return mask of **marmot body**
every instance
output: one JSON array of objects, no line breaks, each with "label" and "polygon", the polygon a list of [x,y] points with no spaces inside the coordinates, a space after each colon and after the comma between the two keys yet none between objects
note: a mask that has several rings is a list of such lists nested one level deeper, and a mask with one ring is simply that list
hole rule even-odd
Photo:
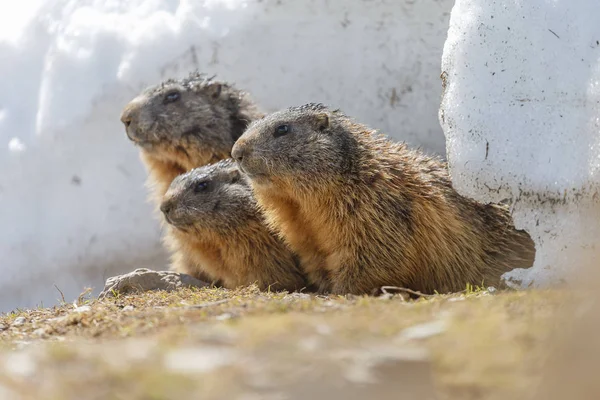
[{"label": "marmot body", "polygon": [[499,285],[501,274],[514,268],[527,268],[532,265],[535,253],[534,244],[528,234],[514,229],[508,210],[496,205],[483,205],[459,195],[452,187],[445,163],[408,148],[403,144],[392,142],[365,126],[354,122],[338,110],[332,111],[320,104],[310,104],[274,113],[251,124],[232,149],[232,155],[250,179],[256,197],[269,225],[278,231],[300,258],[310,282],[318,286],[320,290],[341,294],[345,293],[364,294],[384,285],[402,286],[427,293],[461,291],[468,284]]},{"label": "marmot body", "polygon": [[147,89],[125,106],[120,118],[126,127],[127,136],[140,148],[142,160],[149,172],[148,183],[152,191],[155,205],[159,206],[164,194],[175,177],[194,168],[218,161],[229,157],[232,145],[243,132],[249,123],[263,115],[245,92],[239,90],[228,83],[217,81],[195,71],[186,78],[179,80],[170,79]]},{"label": "marmot body", "polygon": [[256,283],[261,290],[300,290],[306,286],[306,280],[297,258],[279,238],[269,231],[263,220],[248,182],[242,176],[233,160],[228,159],[190,171],[174,179],[164,198],[161,208],[167,222],[173,226],[170,237],[172,246],[175,251],[174,269],[195,276],[203,272],[229,289]]}]

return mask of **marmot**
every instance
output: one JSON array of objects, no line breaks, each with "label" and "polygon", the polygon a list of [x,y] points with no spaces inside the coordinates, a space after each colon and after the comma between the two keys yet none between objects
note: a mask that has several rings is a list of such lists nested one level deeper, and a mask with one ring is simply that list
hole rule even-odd
[{"label": "marmot", "polygon": [[230,150],[236,139],[243,133],[249,122],[263,116],[248,94],[225,82],[218,81],[198,72],[193,72],[186,78],[179,80],[170,79],[147,89],[125,106],[120,119],[125,124],[127,136],[141,149],[141,157],[149,173],[148,184],[151,188],[156,206],[160,205],[162,197],[175,177],[194,168],[230,157]]},{"label": "marmot", "polygon": [[[229,157],[231,148],[236,139],[242,134],[249,122],[263,116],[248,94],[225,82],[219,81],[195,71],[185,78],[180,80],[169,79],[157,85],[147,89],[125,106],[120,119],[125,125],[128,138],[140,148],[140,156],[148,172],[147,184],[151,190],[151,196],[157,211],[168,188],[175,177],[192,169]],[[180,254],[175,253],[172,257],[171,269],[181,272],[192,270],[192,267],[183,267]],[[168,248],[172,248],[171,227],[167,227],[167,231],[163,240]],[[201,280],[210,281],[209,277],[199,271],[193,276]],[[161,217],[161,225],[165,221]]]},{"label": "marmot", "polygon": [[248,182],[242,177],[238,168],[233,160],[228,159],[192,170],[175,178],[166,193],[160,208],[169,224],[173,227],[171,235],[173,248],[176,255],[173,269],[195,276],[204,272],[227,288],[234,288],[256,283],[261,290],[300,290],[306,286],[306,280],[297,258],[277,236],[269,231],[263,220]]},{"label": "marmot", "polygon": [[515,229],[507,209],[496,205],[484,205],[461,196],[453,189],[446,164],[438,159],[410,149],[403,143],[394,143],[366,126],[355,122],[338,110],[332,110],[321,104],[309,104],[273,113],[251,124],[232,149],[232,155],[250,179],[256,197],[269,225],[276,229],[298,255],[311,283],[317,285],[320,290],[337,294],[365,294],[384,285],[400,286],[427,293],[461,291],[469,284],[499,285],[501,274],[514,268],[527,268],[532,265],[535,253],[534,243],[527,233]]}]

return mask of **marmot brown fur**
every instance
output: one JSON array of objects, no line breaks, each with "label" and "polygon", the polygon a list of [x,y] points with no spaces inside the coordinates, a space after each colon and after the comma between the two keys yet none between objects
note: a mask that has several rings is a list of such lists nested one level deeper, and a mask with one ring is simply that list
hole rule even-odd
[{"label": "marmot brown fur", "polygon": [[439,160],[407,148],[406,144],[394,143],[365,126],[353,121],[338,110],[333,111],[320,104],[309,104],[274,113],[251,124],[232,149],[232,155],[250,179],[256,197],[269,225],[278,231],[300,258],[309,280],[321,290],[339,294],[363,294],[385,285],[401,286],[426,293],[460,291],[469,283],[476,285],[498,285],[501,274],[514,268],[529,268],[533,263],[535,251],[533,242],[527,233],[515,229],[507,209],[496,205],[484,205],[461,196],[453,189],[446,165]]},{"label": "marmot brown fur", "polygon": [[120,117],[126,128],[127,135],[140,149],[142,159],[149,173],[148,181],[156,206],[160,205],[162,197],[175,177],[194,168],[221,160],[229,157],[231,148],[236,139],[241,135],[249,123],[263,115],[250,98],[248,94],[227,83],[208,78],[199,72],[193,72],[186,78],[179,80],[170,79],[147,89],[125,106]]},{"label": "marmot brown fur", "polygon": [[297,258],[279,238],[269,231],[263,220],[248,182],[242,177],[234,161],[229,159],[190,171],[174,179],[164,198],[161,208],[167,221],[173,228],[170,237],[175,256],[173,268],[179,272],[184,272],[194,276],[203,272],[229,289],[256,283],[260,289],[284,290],[293,291],[306,287],[306,281]]}]

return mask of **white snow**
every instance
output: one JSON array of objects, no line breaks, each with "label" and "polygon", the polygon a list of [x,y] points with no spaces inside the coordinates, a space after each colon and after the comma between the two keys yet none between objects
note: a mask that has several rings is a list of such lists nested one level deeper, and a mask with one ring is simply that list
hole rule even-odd
[{"label": "white snow", "polygon": [[574,267],[595,266],[600,255],[600,206],[598,198],[600,158],[600,29],[597,0],[457,0],[452,12],[449,33],[444,49],[442,68],[447,84],[440,111],[440,120],[446,136],[447,149],[454,186],[463,194],[484,202],[508,199],[512,202],[514,219],[518,227],[527,229],[536,242],[536,259],[533,269],[511,271],[505,277],[518,286],[542,286],[569,280]]},{"label": "white snow", "polygon": [[444,152],[444,139],[436,117],[440,97],[439,66],[452,0],[412,2],[300,0],[37,0],[0,3],[0,169],[0,254],[3,262],[0,283],[0,310],[53,303],[61,296],[53,285],[61,289],[69,302],[88,285],[100,289],[106,277],[141,267],[164,268],[166,258],[159,241],[158,226],[145,199],[144,170],[118,119],[122,107],[144,87],[167,77],[179,77],[196,68],[234,82],[248,90],[267,111],[310,101],[321,101],[344,109],[347,113],[395,137],[440,153]]}]

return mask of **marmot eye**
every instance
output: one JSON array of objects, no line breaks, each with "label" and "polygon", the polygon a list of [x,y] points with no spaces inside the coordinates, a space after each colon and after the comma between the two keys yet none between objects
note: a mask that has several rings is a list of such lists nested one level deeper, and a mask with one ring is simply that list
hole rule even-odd
[{"label": "marmot eye", "polygon": [[275,137],[283,136],[284,135],[288,133],[289,133],[290,129],[289,125],[281,125],[277,127],[275,131]]},{"label": "marmot eye", "polygon": [[194,191],[196,192],[200,192],[206,190],[208,186],[208,182],[206,181],[202,181],[198,183],[197,183],[195,187],[194,186]]},{"label": "marmot eye", "polygon": [[180,99],[180,93],[178,92],[171,92],[167,94],[166,95],[164,99],[164,103],[172,103]]}]

